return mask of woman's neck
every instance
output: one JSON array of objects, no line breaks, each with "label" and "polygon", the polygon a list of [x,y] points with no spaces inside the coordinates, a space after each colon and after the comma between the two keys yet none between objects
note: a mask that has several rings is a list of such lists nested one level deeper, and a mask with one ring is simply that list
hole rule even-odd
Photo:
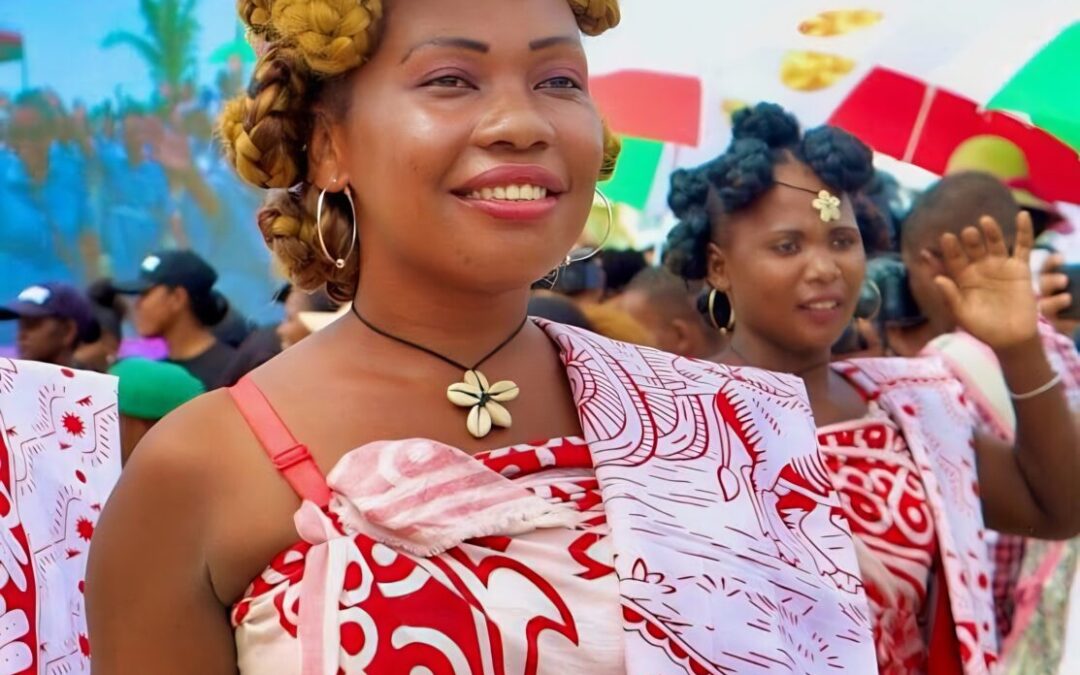
[{"label": "woman's neck", "polygon": [[[757,338],[743,329],[734,331],[727,349],[721,357],[734,357],[740,364],[773,371],[793,374],[806,380],[808,385],[814,382],[824,382],[828,380],[830,370],[828,366],[833,358],[829,349],[799,353],[784,349],[765,340]],[[721,358],[727,363],[731,358]]]},{"label": "woman's neck", "polygon": [[380,267],[377,263],[362,274],[355,302],[356,311],[373,325],[395,336],[417,343],[464,364],[480,359],[517,329],[525,316],[530,292],[527,287],[500,292],[481,292],[453,288],[449,285],[418,279],[415,274],[399,272],[402,268],[388,265]]},{"label": "woman's neck", "polygon": [[215,344],[216,338],[207,328],[194,319],[185,317],[176,321],[163,336],[167,346],[169,360],[189,360],[203,354]]}]

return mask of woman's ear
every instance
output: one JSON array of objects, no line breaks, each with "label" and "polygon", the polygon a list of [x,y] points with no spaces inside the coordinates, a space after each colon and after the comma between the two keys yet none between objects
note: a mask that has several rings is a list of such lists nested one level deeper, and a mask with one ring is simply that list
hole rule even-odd
[{"label": "woman's ear", "polygon": [[334,124],[323,110],[315,113],[315,123],[308,150],[309,175],[308,180],[318,188],[340,193],[349,183],[349,177],[343,165],[341,150],[344,146],[343,131],[340,125]]},{"label": "woman's ear", "polygon": [[707,250],[707,275],[706,280],[711,287],[719,291],[726,293],[731,288],[730,280],[727,273],[727,254],[714,242],[709,242]]}]

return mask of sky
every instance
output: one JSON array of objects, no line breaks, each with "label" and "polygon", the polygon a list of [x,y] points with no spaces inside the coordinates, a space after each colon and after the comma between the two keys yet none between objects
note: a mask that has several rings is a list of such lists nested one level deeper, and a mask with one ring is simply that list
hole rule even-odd
[{"label": "sky", "polygon": [[[91,105],[116,95],[117,88],[136,99],[145,99],[151,92],[151,79],[146,65],[131,48],[124,46],[102,49],[101,42],[111,30],[130,30],[142,35],[143,23],[138,8],[138,0],[0,0],[0,30],[12,30],[24,35],[24,48],[31,87],[46,86],[56,90],[65,102],[81,100]],[[218,47],[234,38],[237,25],[234,2],[230,0],[197,0],[197,14],[202,27],[198,41],[200,58],[198,76],[200,84],[212,84],[219,67],[206,62],[209,54]],[[0,63],[0,92],[16,92],[21,89],[21,65],[17,62]]]}]

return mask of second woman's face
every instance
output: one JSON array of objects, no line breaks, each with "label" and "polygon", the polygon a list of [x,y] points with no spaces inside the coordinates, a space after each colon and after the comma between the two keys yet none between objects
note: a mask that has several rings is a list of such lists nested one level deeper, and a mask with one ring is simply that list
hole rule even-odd
[{"label": "second woman's face", "polygon": [[385,33],[373,58],[355,74],[348,92],[348,114],[337,133],[343,151],[340,162],[355,192],[361,239],[362,269],[371,256],[388,256],[391,263],[437,283],[497,292],[524,286],[552,270],[570,251],[588,216],[603,155],[602,124],[588,92],[588,71],[576,21],[566,0],[395,0],[388,8]]},{"label": "second woman's face", "polygon": [[182,301],[177,290],[164,286],[159,285],[152,288],[140,295],[134,302],[132,316],[134,325],[138,334],[143,337],[161,337],[173,323],[177,314],[182,310]]},{"label": "second woman's face", "polygon": [[[849,199],[842,198],[840,219],[825,223],[812,203],[820,190],[828,189],[811,169],[800,163],[792,161],[775,166],[775,180],[806,188],[809,192],[776,184],[752,205],[731,218],[721,248],[724,262],[722,275],[709,278],[714,286],[726,286],[736,314],[736,331],[743,328],[795,354],[828,350],[839,338],[852,319],[865,273],[866,258]],[[714,275],[719,268],[715,263],[710,267]]]}]

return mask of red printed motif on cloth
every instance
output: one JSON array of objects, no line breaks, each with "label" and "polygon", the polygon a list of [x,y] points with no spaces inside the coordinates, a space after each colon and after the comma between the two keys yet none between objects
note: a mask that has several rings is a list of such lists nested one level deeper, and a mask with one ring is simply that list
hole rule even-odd
[{"label": "red printed motif on cloth", "polygon": [[861,569],[873,619],[874,637],[881,675],[903,675],[926,672],[927,646],[920,620],[925,614],[928,586],[936,553],[936,542],[933,520],[923,484],[905,441],[894,423],[871,402],[872,414],[866,418],[819,429],[819,442],[857,543]]},{"label": "red printed motif on cloth", "polygon": [[101,508],[118,479],[120,468],[119,433],[115,378],[42,364],[0,359],[0,672],[20,675],[89,673],[90,644],[87,635],[84,599],[86,557]]},{"label": "red printed motif on cloth", "polygon": [[414,673],[643,675],[766,671],[867,673],[876,670],[869,616],[850,533],[821,455],[802,383],[796,378],[687,360],[557,325],[539,322],[560,349],[585,437],[471,456],[425,438],[371,443],[347,453],[326,478],[332,496],[326,511],[306,501],[294,517],[303,543],[278,556],[233,610],[240,671],[332,675],[337,672]]}]

